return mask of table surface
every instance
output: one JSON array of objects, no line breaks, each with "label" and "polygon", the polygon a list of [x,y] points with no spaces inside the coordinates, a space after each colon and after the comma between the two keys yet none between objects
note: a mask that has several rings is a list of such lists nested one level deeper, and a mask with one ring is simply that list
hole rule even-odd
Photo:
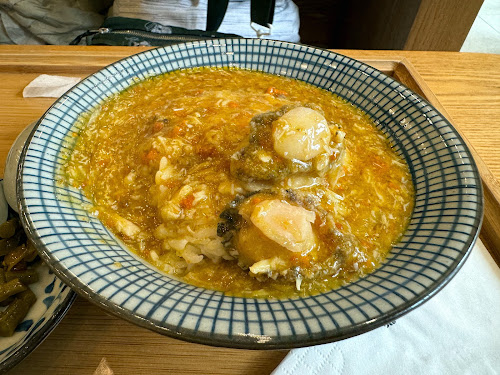
[{"label": "table surface", "polygon": [[[255,351],[218,348],[189,343],[162,336],[107,314],[99,308],[84,299],[78,297],[68,314],[47,339],[27,358],[13,370],[11,374],[92,374],[104,357],[116,374],[132,373],[137,374],[195,374],[200,373],[223,374],[269,374],[286,355],[288,351]],[[491,171],[496,179],[500,180],[500,55],[476,54],[448,52],[396,51],[360,51],[351,50],[338,52],[357,59],[396,59],[407,58],[413,65],[446,110],[455,126],[464,134]],[[55,99],[47,98],[22,98],[22,89],[33,79],[41,73],[70,75],[84,77],[102,66],[134,53],[142,51],[141,47],[11,46],[0,46],[0,177],[3,173],[5,160],[10,146],[19,132],[28,124],[40,117]],[[87,70],[75,72],[70,66],[77,57],[86,58]]]}]

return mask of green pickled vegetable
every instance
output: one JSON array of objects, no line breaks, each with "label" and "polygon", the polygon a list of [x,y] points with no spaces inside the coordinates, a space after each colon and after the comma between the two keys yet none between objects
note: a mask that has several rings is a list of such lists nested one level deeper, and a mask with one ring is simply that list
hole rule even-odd
[{"label": "green pickled vegetable", "polygon": [[24,260],[28,253],[28,249],[26,245],[22,244],[24,245],[19,246],[13,250],[8,253],[4,258],[3,264],[6,266],[8,271],[12,270],[14,267]]},{"label": "green pickled vegetable", "polygon": [[25,259],[27,262],[31,262],[35,260],[38,255],[37,249],[36,248],[34,244],[29,240],[27,242],[27,252],[25,258]]},{"label": "green pickled vegetable", "polygon": [[35,294],[29,289],[28,289],[18,294],[14,300],[4,311],[0,313],[0,336],[5,336],[3,337],[12,336],[14,333],[15,329],[19,323],[23,321],[29,310],[36,300]]},{"label": "green pickled vegetable", "polygon": [[16,248],[19,244],[21,236],[21,232],[12,237],[4,239],[0,239],[0,256],[4,256],[8,254],[11,250]]},{"label": "green pickled vegetable", "polygon": [[16,297],[12,296],[2,301],[0,301],[0,307],[4,307],[10,305],[14,300],[15,298]]},{"label": "green pickled vegetable", "polygon": [[36,295],[26,286],[39,280],[38,274],[35,268],[37,263],[35,261],[38,255],[36,248],[32,242],[28,240],[18,218],[15,217],[0,225],[0,307],[6,307],[0,314],[0,336],[11,336],[14,332],[18,324],[24,319],[30,308],[36,302]]},{"label": "green pickled vegetable", "polygon": [[7,299],[7,298],[16,294],[24,291],[27,290],[27,287],[17,279],[12,280],[0,285],[0,301]]},{"label": "green pickled vegetable", "polygon": [[[37,271],[34,269],[25,269],[27,270],[17,271],[5,271],[4,274],[5,281],[10,281],[16,279],[17,279],[23,283],[23,284],[28,285],[37,282],[39,279]],[[0,278],[1,280],[1,276],[0,274]]]},{"label": "green pickled vegetable", "polygon": [[0,238],[8,238],[13,237],[19,225],[19,221],[16,217],[12,219],[7,221],[1,224],[0,225]]}]

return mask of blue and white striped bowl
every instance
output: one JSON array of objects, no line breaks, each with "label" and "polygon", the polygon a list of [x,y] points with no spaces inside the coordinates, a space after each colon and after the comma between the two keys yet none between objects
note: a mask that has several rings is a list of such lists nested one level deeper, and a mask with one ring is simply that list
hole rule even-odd
[{"label": "blue and white striped bowl", "polygon": [[[335,341],[365,332],[393,321],[435,295],[451,278],[464,262],[478,235],[483,209],[481,182],[474,162],[464,142],[448,121],[421,97],[382,73],[358,61],[327,51],[301,45],[266,40],[237,39],[233,40],[213,40],[181,44],[147,51],[117,62],[88,77],[60,98],[41,119],[22,157],[18,181],[18,192],[24,223],[42,251],[41,255],[58,276],[80,294],[112,313],[142,326],[176,338],[212,345],[245,348],[290,348]],[[165,276],[127,250],[102,224],[81,207],[87,201],[80,191],[60,185],[61,152],[69,150],[65,138],[70,132],[78,131],[77,118],[113,94],[144,78],[173,70],[207,65],[240,67],[299,79],[334,92],[367,112],[409,164],[416,189],[415,209],[405,236],[378,270],[351,284],[317,296],[284,300],[236,298],[188,285]]]}]

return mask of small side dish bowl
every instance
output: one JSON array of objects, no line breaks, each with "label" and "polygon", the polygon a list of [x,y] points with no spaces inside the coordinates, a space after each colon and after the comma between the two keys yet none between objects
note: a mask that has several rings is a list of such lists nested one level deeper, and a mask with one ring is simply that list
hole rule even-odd
[{"label": "small side dish bowl", "polygon": [[[6,373],[20,362],[44,341],[65,315],[71,306],[76,296],[71,288],[58,279],[46,264],[40,263],[36,268],[39,279],[36,283],[31,284],[30,288],[38,299],[30,309],[27,315],[15,330],[13,336],[0,338],[0,373]],[[4,179],[0,179],[0,224],[7,220],[9,212],[9,208],[17,210],[16,201],[16,176],[18,163],[27,138],[37,122],[32,122],[20,133],[11,147],[5,164]]]},{"label": "small side dish bowl", "polygon": [[[46,264],[40,263],[36,268],[39,280],[29,286],[37,299],[22,322],[18,326],[11,337],[0,337],[0,373],[5,373],[20,362],[39,345],[43,342],[43,341],[57,325],[69,309],[75,299],[76,295],[69,287],[56,277]],[[2,214],[0,217],[0,224],[7,218],[8,212],[8,208],[7,201],[4,197],[3,186],[5,180],[0,179],[0,210]],[[15,152],[16,147],[22,148],[22,144],[12,148]],[[6,172],[11,166],[7,165]]]},{"label": "small side dish bowl", "polygon": [[[464,262],[478,235],[483,211],[481,181],[475,164],[464,142],[450,123],[424,99],[391,78],[363,63],[335,53],[302,45],[266,40],[237,39],[233,40],[211,40],[182,44],[146,51],[115,63],[88,77],[60,98],[40,120],[22,156],[18,176],[18,197],[24,225],[41,251],[42,257],[57,275],[79,293],[108,311],[139,325],[176,338],[210,345],[257,349],[291,348],[336,341],[366,332],[395,320],[432,297],[450,280]],[[174,70],[199,66],[240,67],[298,79],[331,91],[365,111],[389,139],[393,147],[408,163],[416,191],[414,212],[404,236],[379,269],[357,281],[326,293],[304,298],[280,299],[254,299],[238,298],[189,285],[164,275],[126,249],[99,221],[83,208],[89,202],[80,191],[62,185],[60,168],[64,161],[60,155],[70,147],[66,137],[78,131],[75,124],[80,116],[114,94],[147,77]]]},{"label": "small side dish bowl", "polygon": [[39,276],[39,281],[31,285],[30,288],[36,296],[37,300],[23,321],[18,326],[13,336],[0,338],[0,373],[5,373],[20,362],[43,342],[65,315],[71,306],[76,296],[70,287],[57,278],[50,268],[44,264],[40,264],[37,268],[37,272]]}]

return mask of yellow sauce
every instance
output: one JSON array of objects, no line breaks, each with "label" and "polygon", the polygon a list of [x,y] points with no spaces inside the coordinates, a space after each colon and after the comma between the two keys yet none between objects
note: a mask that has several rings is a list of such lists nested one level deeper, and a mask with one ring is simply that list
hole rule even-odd
[{"label": "yellow sauce", "polygon": [[[160,269],[195,285],[239,296],[280,298],[320,293],[356,279],[374,270],[384,260],[391,248],[401,237],[408,223],[413,207],[414,191],[408,166],[392,149],[387,139],[364,113],[331,93],[296,80],[245,70],[200,68],[191,70],[177,71],[145,80],[112,97],[82,119],[85,125],[67,162],[65,173],[68,183],[83,190],[94,205],[93,209],[101,220],[135,252]],[[230,159],[249,135],[249,121],[257,114],[277,110],[285,105],[301,105],[312,104],[321,109],[329,123],[337,124],[346,134],[344,143],[349,157],[342,169],[342,175],[333,186],[325,185],[331,199],[324,198],[324,191],[311,190],[311,194],[322,195],[320,209],[333,213],[338,231],[355,237],[364,261],[345,259],[345,263],[336,274],[303,281],[298,291],[294,282],[280,278],[257,279],[238,266],[237,261],[228,254],[222,255],[214,230],[220,220],[219,215],[238,194],[244,194],[242,186],[229,172]],[[298,255],[294,260],[298,266],[311,261]],[[321,244],[322,254],[328,254],[329,242],[325,239]],[[314,227],[322,240],[320,223],[314,223]]]}]

